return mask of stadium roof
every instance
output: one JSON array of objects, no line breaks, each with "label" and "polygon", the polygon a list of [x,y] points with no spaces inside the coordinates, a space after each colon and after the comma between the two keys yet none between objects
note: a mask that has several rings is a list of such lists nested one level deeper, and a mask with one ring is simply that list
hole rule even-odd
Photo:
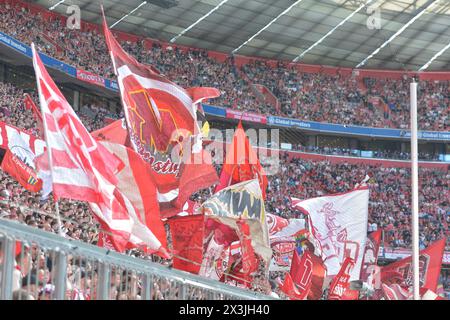
[{"label": "stadium roof", "polygon": [[[234,51],[238,54],[291,61],[298,57],[298,61],[302,63],[349,67],[408,70],[417,71],[435,56],[435,60],[426,70],[450,70],[450,0],[230,0],[179,0],[177,5],[167,9],[158,6],[150,2],[176,0],[121,0],[102,0],[109,25],[115,29],[166,41],[174,39],[176,44],[202,48],[229,53]],[[72,4],[80,6],[82,19],[95,23],[100,23],[101,19],[98,1],[82,0],[33,0],[46,8],[57,5],[54,10],[65,15],[68,6]],[[381,28],[377,29],[376,12],[367,9],[378,8],[381,21]]]}]

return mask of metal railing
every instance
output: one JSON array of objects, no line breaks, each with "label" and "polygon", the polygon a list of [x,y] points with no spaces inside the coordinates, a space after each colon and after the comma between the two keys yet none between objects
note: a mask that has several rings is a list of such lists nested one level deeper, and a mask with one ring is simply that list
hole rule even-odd
[{"label": "metal railing", "polygon": [[254,299],[271,299],[271,297],[235,287],[177,270],[171,269],[150,261],[125,255],[78,241],[69,239],[15,222],[8,220],[0,219],[0,300],[31,300],[35,299],[46,300],[84,300],[88,299],[109,300],[203,300]]}]

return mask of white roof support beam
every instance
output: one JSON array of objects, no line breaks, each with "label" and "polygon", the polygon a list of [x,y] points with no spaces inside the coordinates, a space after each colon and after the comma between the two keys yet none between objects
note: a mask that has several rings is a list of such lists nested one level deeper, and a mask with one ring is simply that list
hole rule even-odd
[{"label": "white roof support beam", "polygon": [[49,8],[50,11],[54,10],[56,7],[65,2],[65,0],[61,0],[54,5]]},{"label": "white roof support beam", "polygon": [[182,31],[176,36],[171,39],[170,42],[170,43],[174,43],[179,37],[183,36],[183,35],[194,27],[209,16],[227,2],[230,0],[222,0],[221,2],[207,13],[200,18],[192,24]]},{"label": "white roof support beam", "polygon": [[418,70],[419,72],[422,71],[426,70],[431,64],[432,62],[440,56],[447,50],[450,48],[450,42],[438,52],[425,64]]},{"label": "white roof support beam", "polygon": [[366,64],[367,61],[377,54],[385,47],[391,42],[406,29],[418,19],[428,10],[439,2],[439,0],[435,0],[411,19],[404,25],[393,35],[379,47],[375,50],[367,57],[356,66],[356,68],[359,68]]},{"label": "white roof support beam", "polygon": [[232,55],[233,54],[240,50],[240,49],[251,41],[265,30],[268,28],[282,16],[286,14],[295,6],[303,0],[298,0],[290,6],[281,13],[275,18],[271,21],[255,34],[246,41],[243,43],[238,47],[232,51]]},{"label": "white roof support beam", "polygon": [[305,55],[329,36],[337,29],[350,19],[361,10],[366,6],[376,0],[367,0],[366,4],[361,4],[358,8],[349,15],[337,25],[333,28],[326,34],[308,48],[295,58],[291,61],[293,62],[297,62]]},{"label": "white roof support beam", "polygon": [[143,2],[127,14],[121,18],[113,24],[110,26],[110,30],[111,29],[117,25],[119,23],[125,19],[136,11],[144,5],[147,4],[147,1],[143,1]]}]

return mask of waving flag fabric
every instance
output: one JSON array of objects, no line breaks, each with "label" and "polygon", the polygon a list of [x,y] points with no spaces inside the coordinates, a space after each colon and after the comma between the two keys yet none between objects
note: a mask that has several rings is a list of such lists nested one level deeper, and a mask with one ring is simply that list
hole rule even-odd
[{"label": "waving flag fabric", "polygon": [[38,178],[37,174],[34,169],[22,161],[19,157],[14,154],[10,150],[6,150],[6,152],[1,162],[1,169],[9,174],[23,187],[27,190],[33,192],[39,192],[42,188],[42,180]]},{"label": "waving flag fabric", "polygon": [[[7,141],[4,141],[5,152],[1,162],[1,169],[9,174],[27,190],[33,192],[39,192],[42,188],[43,180],[39,178],[35,169],[35,165],[36,157],[31,145],[31,135],[23,134],[23,132],[15,130],[11,127],[5,125],[5,129],[7,132]],[[33,137],[35,142],[39,140]]]},{"label": "waving flag fabric", "polygon": [[[444,238],[435,242],[425,249],[420,251],[419,260],[419,264],[420,286],[433,291],[437,290],[440,272],[441,270],[442,262],[446,239]],[[381,268],[381,280],[384,282],[389,281],[390,278],[395,277],[399,277],[403,279],[405,286],[412,286],[413,280],[412,258],[409,257],[385,266]]]},{"label": "waving flag fabric", "polygon": [[311,252],[309,258],[312,262],[313,267],[312,274],[311,288],[307,298],[310,300],[318,300],[322,296],[323,290],[322,291],[326,273],[326,267],[323,262],[321,257],[317,256]]},{"label": "waving flag fabric", "polygon": [[295,249],[293,256],[292,263],[290,271],[290,274],[294,283],[296,284],[298,289],[301,293],[303,297],[309,296],[308,295],[312,285],[313,267],[313,262],[311,258],[311,254],[309,251],[305,251],[301,257],[299,257],[298,253]]},{"label": "waving flag fabric", "polygon": [[338,274],[334,278],[330,286],[328,300],[341,300],[345,292],[345,291],[349,289],[350,281],[350,274],[354,264],[353,258],[347,257],[344,261]]},{"label": "waving flag fabric", "polygon": [[94,138],[100,141],[106,141],[115,143],[123,145],[128,147],[131,146],[129,141],[128,132],[126,126],[125,119],[119,119],[106,126],[91,133]]},{"label": "waving flag fabric", "polygon": [[367,187],[361,187],[349,192],[304,200],[303,201],[293,198],[292,203],[293,207],[303,212],[309,216],[309,221],[311,230],[314,237],[319,242],[323,260],[327,268],[327,276],[336,275],[339,271],[346,257],[351,258],[356,262],[350,274],[350,281],[359,280],[367,235],[368,207],[369,195],[369,191]]},{"label": "waving flag fabric", "polygon": [[230,226],[235,230],[238,230],[236,222],[239,218],[245,219],[250,226],[250,233],[254,250],[265,262],[269,262],[272,252],[270,248],[268,230],[264,203],[258,181],[254,179],[230,186],[218,192],[202,204],[202,212],[209,217]]},{"label": "waving flag fabric", "polygon": [[308,291],[303,290],[303,291],[299,290],[299,289],[294,282],[290,274],[291,273],[286,273],[286,275],[283,283],[280,287],[280,290],[292,300],[305,300],[307,296]]},{"label": "waving flag fabric", "polygon": [[167,220],[170,227],[174,253],[173,262],[173,268],[197,274],[199,273],[203,258],[203,247],[204,225],[204,216],[199,214],[200,215],[180,216],[172,217]]},{"label": "waving flag fabric", "polygon": [[33,64],[35,70],[41,107],[47,150],[50,154],[51,164],[47,163],[47,167],[41,166],[42,170],[47,171],[51,177],[53,193],[56,199],[65,198],[89,202],[92,209],[104,229],[111,232],[114,236],[114,244],[117,250],[122,251],[129,242],[136,243],[143,243],[152,250],[160,250],[161,244],[152,232],[139,221],[137,210],[133,205],[116,187],[118,180],[116,176],[117,172],[123,169],[123,163],[95,140],[86,129],[49,75],[33,45]]},{"label": "waving flag fabric", "polygon": [[32,110],[33,114],[34,117],[37,123],[37,126],[39,130],[39,137],[43,139],[43,132],[44,132],[42,116],[39,110],[35,104],[31,97],[28,93],[25,94],[25,98],[24,100],[25,106],[28,110]]},{"label": "waving flag fabric", "polygon": [[307,231],[304,219],[286,219],[272,214],[266,213],[266,219],[269,230],[269,235],[270,243],[273,253],[270,263],[270,271],[288,271],[290,270],[293,254],[296,249],[296,237],[301,234]]},{"label": "waving flag fabric", "polygon": [[[160,204],[161,216],[165,218],[178,214],[190,195],[198,190],[206,188],[217,182],[218,178],[209,156],[202,148],[201,134],[196,115],[198,103],[204,99],[219,96],[220,92],[213,88],[194,88],[186,90],[172,82],[160,74],[155,68],[138,62],[124,51],[114,37],[108,27],[104,17],[103,24],[105,37],[117,77],[130,140],[132,147],[143,159],[149,163],[153,171],[154,180],[158,189],[158,200]],[[196,154],[194,162],[191,156],[192,152]]]},{"label": "waving flag fabric", "polygon": [[162,246],[161,250],[165,250],[167,239],[165,229],[160,217],[159,210],[159,205],[157,199],[157,189],[151,178],[151,171],[148,164],[135,152],[129,148],[117,143],[105,142],[100,142],[109,152],[121,160],[123,164],[123,169],[118,172],[116,176],[118,180],[116,187],[132,204],[136,209],[138,213],[138,218],[141,223],[147,226],[158,239]]},{"label": "waving flag fabric", "polygon": [[222,168],[222,171],[220,177],[220,183],[216,186],[215,193],[231,185],[245,181],[254,179],[258,179],[263,196],[265,200],[267,186],[268,184],[265,172],[257,156],[256,152],[251,145],[243,129],[241,122],[240,121],[234,135],[232,143],[228,145],[225,162]]},{"label": "waving flag fabric", "polygon": [[381,229],[376,231],[369,234],[367,238],[361,270],[360,278],[363,282],[367,281],[370,275],[367,270],[370,265],[377,265],[379,251],[381,239]]}]

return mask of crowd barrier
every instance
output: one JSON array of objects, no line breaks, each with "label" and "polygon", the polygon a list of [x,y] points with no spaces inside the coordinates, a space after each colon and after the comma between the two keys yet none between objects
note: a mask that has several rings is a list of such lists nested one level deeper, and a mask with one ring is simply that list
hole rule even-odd
[{"label": "crowd barrier", "polygon": [[[151,261],[129,256],[74,240],[69,239],[12,221],[0,219],[0,300],[22,300],[32,298],[56,300],[89,299],[93,300],[128,299],[157,300],[237,300],[272,299],[271,297],[235,287],[177,270],[172,269]],[[13,291],[19,270],[22,274],[21,290]],[[38,282],[47,283],[40,291],[35,287]],[[89,292],[89,297],[84,293]]]}]

